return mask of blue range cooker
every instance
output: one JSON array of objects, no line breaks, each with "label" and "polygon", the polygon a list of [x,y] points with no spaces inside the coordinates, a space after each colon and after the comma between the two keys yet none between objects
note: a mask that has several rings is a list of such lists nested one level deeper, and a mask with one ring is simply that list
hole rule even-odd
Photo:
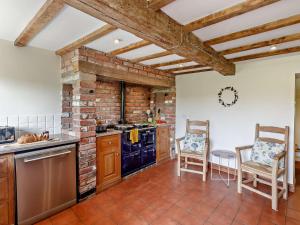
[{"label": "blue range cooker", "polygon": [[137,127],[131,126],[127,126],[126,129],[123,125],[122,129],[123,131],[121,139],[122,145],[121,154],[122,158],[121,163],[121,169],[122,177],[126,176],[139,170],[146,167],[156,163],[156,128],[152,127],[148,127],[138,128],[139,132],[138,136],[138,142],[132,143],[130,139],[130,130]]}]

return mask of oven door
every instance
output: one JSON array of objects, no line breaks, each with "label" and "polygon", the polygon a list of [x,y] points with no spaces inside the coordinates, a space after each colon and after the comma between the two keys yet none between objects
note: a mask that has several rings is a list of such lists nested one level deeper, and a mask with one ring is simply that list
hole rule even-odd
[{"label": "oven door", "polygon": [[122,152],[122,177],[126,176],[137,171],[141,168],[141,153],[140,148],[139,150],[131,152]]},{"label": "oven door", "polygon": [[142,142],[144,146],[153,145],[155,145],[156,139],[156,133],[155,129],[148,129],[150,130],[143,131],[141,134]]},{"label": "oven door", "polygon": [[141,158],[142,166],[143,168],[153,164],[156,163],[156,150],[154,145],[149,145],[147,146],[142,148],[141,154]]}]

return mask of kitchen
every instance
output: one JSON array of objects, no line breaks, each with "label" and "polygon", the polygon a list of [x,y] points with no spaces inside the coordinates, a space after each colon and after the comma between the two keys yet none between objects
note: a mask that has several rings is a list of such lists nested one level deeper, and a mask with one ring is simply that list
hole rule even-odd
[{"label": "kitchen", "polygon": [[[8,206],[5,211],[2,224],[8,224],[8,221],[15,221],[19,224],[30,224],[35,223],[98,193],[147,168],[166,161],[174,157],[174,132],[176,95],[175,88],[171,86],[173,79],[160,79],[148,77],[149,71],[155,76],[160,76],[158,71],[114,57],[86,47],[82,47],[67,54],[61,58],[62,88],[61,93],[61,135],[53,117],[52,122],[37,118],[37,129],[29,129],[32,118],[28,118],[28,128],[23,124],[27,122],[22,116],[17,117],[17,123],[10,118],[3,115],[2,119],[5,126],[1,126],[1,138],[4,142],[0,145],[1,161],[1,168],[7,168],[3,176],[6,180],[7,196],[12,196],[5,200]],[[84,61],[93,62],[92,69],[104,63],[119,68],[110,73],[89,73],[83,72],[90,67],[80,66]],[[136,71],[140,71],[144,74],[146,82],[136,79]],[[124,80],[118,80],[113,76],[123,74],[124,68],[128,70]],[[27,201],[32,201],[33,195],[35,208],[25,206]],[[65,195],[58,191],[60,186],[69,191]],[[50,194],[47,198],[43,197],[46,192]],[[39,131],[45,132],[40,136]],[[10,124],[17,124],[13,128]],[[61,174],[57,178],[54,174]],[[121,69],[120,63],[124,63]],[[54,134],[55,128],[58,133]],[[11,190],[17,189],[15,193]]]},{"label": "kitchen", "polygon": [[[67,225],[101,225],[212,224],[300,224],[299,189],[295,167],[295,143],[298,128],[295,122],[295,89],[300,89],[296,81],[299,77],[300,6],[297,0],[218,0],[210,1],[176,0],[2,0],[0,10],[0,111],[0,225]],[[259,135],[267,132],[276,134],[274,138]],[[285,157],[284,166],[278,162]],[[250,150],[248,155],[240,153]]]}]

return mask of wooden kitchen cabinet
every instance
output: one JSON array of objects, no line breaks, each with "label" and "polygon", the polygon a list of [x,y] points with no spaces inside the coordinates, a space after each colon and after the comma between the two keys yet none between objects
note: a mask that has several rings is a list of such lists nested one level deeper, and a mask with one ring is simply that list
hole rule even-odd
[{"label": "wooden kitchen cabinet", "polygon": [[114,135],[105,136],[101,137],[97,137],[97,164],[97,177],[96,181],[97,185],[97,193],[121,181],[121,138],[119,133]]},{"label": "wooden kitchen cabinet", "polygon": [[158,126],[156,130],[157,134],[156,151],[156,161],[159,162],[163,161],[164,160],[170,159],[170,135],[169,126],[163,125],[165,126]]},{"label": "wooden kitchen cabinet", "polygon": [[8,154],[6,155],[0,156],[0,225],[9,225],[14,224],[14,158],[13,154]]}]

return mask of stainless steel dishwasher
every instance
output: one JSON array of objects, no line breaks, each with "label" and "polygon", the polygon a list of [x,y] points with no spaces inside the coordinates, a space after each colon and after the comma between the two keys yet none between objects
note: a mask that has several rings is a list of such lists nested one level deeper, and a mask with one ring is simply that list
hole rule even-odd
[{"label": "stainless steel dishwasher", "polygon": [[49,148],[20,154],[16,154],[15,159],[16,163],[17,209],[17,219],[19,225],[25,225],[34,223],[76,203],[76,144],[70,144],[62,146]]}]

